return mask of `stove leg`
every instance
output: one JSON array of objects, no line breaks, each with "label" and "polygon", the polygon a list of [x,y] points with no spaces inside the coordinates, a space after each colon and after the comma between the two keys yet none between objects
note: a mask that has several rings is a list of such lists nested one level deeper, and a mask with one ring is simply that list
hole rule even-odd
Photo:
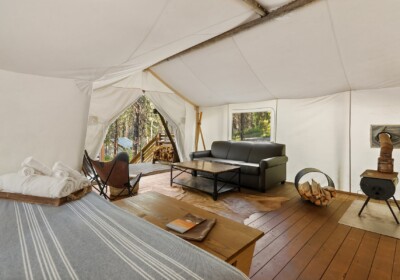
[{"label": "stove leg", "polygon": [[394,196],[392,198],[394,201],[399,210],[400,210],[400,207]]},{"label": "stove leg", "polygon": [[358,214],[358,216],[361,216],[361,214],[365,207],[368,203],[370,199],[370,197],[367,197],[367,198],[362,207]]},{"label": "stove leg", "polygon": [[393,216],[396,221],[397,224],[399,224],[399,222],[395,214],[392,209],[388,200],[385,200]]}]

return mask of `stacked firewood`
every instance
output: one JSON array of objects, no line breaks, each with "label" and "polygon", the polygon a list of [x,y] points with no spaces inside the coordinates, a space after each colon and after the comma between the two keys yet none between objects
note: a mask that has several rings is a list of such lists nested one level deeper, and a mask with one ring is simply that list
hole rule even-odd
[{"label": "stacked firewood", "polygon": [[302,198],[306,200],[308,200],[316,205],[321,206],[325,206],[329,204],[336,195],[336,191],[335,188],[330,186],[321,188],[320,184],[313,180],[312,181],[311,185],[308,181],[299,185],[298,187],[298,191]]}]

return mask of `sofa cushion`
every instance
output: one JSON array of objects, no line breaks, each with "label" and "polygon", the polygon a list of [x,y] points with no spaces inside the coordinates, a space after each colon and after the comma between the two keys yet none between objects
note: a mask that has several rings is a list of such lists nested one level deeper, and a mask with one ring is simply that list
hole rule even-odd
[{"label": "sofa cushion", "polygon": [[232,165],[240,165],[245,162],[233,160],[224,159],[220,159],[216,158],[212,161],[218,163],[222,163]]},{"label": "sofa cushion", "polygon": [[198,158],[194,158],[193,160],[198,161],[203,161],[212,162],[217,158],[209,157],[202,157]]},{"label": "sofa cushion", "polygon": [[267,142],[269,143],[254,143],[251,151],[250,152],[249,156],[247,161],[251,163],[258,163],[263,159],[279,156],[285,155],[285,145],[281,144],[273,143]]},{"label": "sofa cushion", "polygon": [[261,174],[260,173],[260,169],[259,164],[253,163],[246,163],[242,162],[244,163],[240,163],[241,171],[242,174],[257,175]]},{"label": "sofa cushion", "polygon": [[228,154],[227,159],[232,160],[237,160],[247,162],[250,152],[252,149],[253,143],[245,142],[231,142],[231,146]]},{"label": "sofa cushion", "polygon": [[226,159],[229,151],[230,149],[231,143],[227,141],[214,141],[212,144],[211,149],[211,153],[212,157]]}]

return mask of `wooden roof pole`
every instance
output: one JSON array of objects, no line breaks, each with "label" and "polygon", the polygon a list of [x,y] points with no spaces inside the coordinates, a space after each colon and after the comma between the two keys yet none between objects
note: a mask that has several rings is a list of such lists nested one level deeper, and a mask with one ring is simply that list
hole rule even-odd
[{"label": "wooden roof pole", "polygon": [[289,13],[302,7],[313,2],[319,1],[321,0],[295,0],[277,9],[270,12],[264,16],[236,27],[221,34],[200,43],[173,55],[158,62],[152,65],[147,68],[148,69],[161,63],[177,57],[181,55],[185,54],[189,52],[206,46],[246,30],[258,25],[266,22]]},{"label": "wooden roof pole", "polygon": [[174,93],[193,106],[196,112],[196,117],[195,138],[195,151],[199,150],[198,149],[198,146],[200,134],[202,139],[204,150],[205,150],[204,138],[201,129],[201,116],[199,120],[199,115],[203,113],[199,113],[199,106],[194,103],[190,100],[181,94],[174,88],[166,82],[152,70],[148,69],[144,71],[148,71],[150,73],[158,80],[168,88]]},{"label": "wooden roof pole", "polygon": [[244,2],[248,5],[252,7],[255,11],[258,14],[262,17],[268,14],[269,12],[260,4],[255,0],[241,0]]}]

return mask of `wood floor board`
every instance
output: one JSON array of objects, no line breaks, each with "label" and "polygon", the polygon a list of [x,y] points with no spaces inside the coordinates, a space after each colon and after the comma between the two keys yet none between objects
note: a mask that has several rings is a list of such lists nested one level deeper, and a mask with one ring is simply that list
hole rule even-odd
[{"label": "wood floor board", "polygon": [[371,267],[377,247],[380,239],[380,235],[375,233],[369,232],[365,232],[364,236],[358,249],[356,253],[352,263],[346,275],[345,279],[368,279]]},{"label": "wood floor board", "polygon": [[298,279],[306,280],[313,279],[320,279],[336,254],[349,232],[351,227],[339,224],[338,224],[334,231],[330,235],[328,239],[318,251],[314,257],[308,264],[299,276]]},{"label": "wood floor board", "polygon": [[322,280],[329,280],[344,279],[349,268],[353,260],[354,256],[360,245],[362,239],[366,231],[356,228],[352,228],[334,257],[327,269],[323,275]]},{"label": "wood floor board", "polygon": [[330,235],[337,227],[337,222],[341,217],[350,205],[350,201],[343,199],[338,208],[326,221],[318,230],[313,236],[311,236],[307,242],[276,276],[275,279],[284,280],[297,279],[297,278],[308,264],[321,247],[326,242]]},{"label": "wood floor board", "polygon": [[[293,199],[295,198],[299,199],[298,198],[297,192],[293,192],[294,184],[290,183],[286,183],[282,185],[280,184],[269,190],[274,193],[274,196],[280,196],[285,197],[289,200],[283,203],[283,204],[286,208],[288,205],[292,205],[297,202]],[[269,217],[273,217],[278,214],[277,211],[269,211],[271,212],[257,213],[254,214],[244,221],[245,224],[250,226],[257,227],[261,226],[268,218]],[[261,224],[257,224],[259,223],[256,221],[261,221]]]},{"label": "wood floor board", "polygon": [[[316,207],[307,202],[301,200],[292,183],[286,183],[267,190],[267,195],[285,197],[289,199],[283,203],[281,208],[270,212],[253,214],[244,222],[250,226],[262,230],[265,234],[256,244],[256,249],[253,259],[251,274],[251,279],[275,279],[280,280],[303,279],[311,280],[316,279],[391,279],[400,280],[400,240],[357,229],[337,223],[341,217],[355,199],[366,198],[357,195],[339,192],[334,201],[326,209]],[[140,186],[147,184],[153,187],[169,185],[169,173],[143,177]]]},{"label": "wood floor board", "polygon": [[394,262],[393,266],[392,277],[393,280],[400,280],[400,240],[397,240],[396,242],[396,246]]},{"label": "wood floor board", "polygon": [[396,239],[391,237],[381,235],[375,255],[372,265],[368,280],[378,279],[380,280],[391,279],[393,269],[394,259],[396,247]]},{"label": "wood floor board", "polygon": [[[304,229],[310,226],[312,222],[320,217],[321,213],[320,211],[314,211],[319,207],[317,207],[308,203],[307,204],[303,204],[303,208],[298,211],[293,215],[278,226],[273,230],[264,235],[264,240],[260,239],[259,242],[264,241],[263,245],[267,245],[253,257],[252,267],[250,271],[250,275],[254,275],[258,274],[260,269],[264,266],[263,264],[267,263],[281,250]],[[330,211],[334,211],[333,208],[326,208],[322,210]],[[299,220],[297,217],[298,215],[302,216]],[[266,243],[267,240],[270,241],[268,245]]]},{"label": "wood floor board", "polygon": [[300,250],[305,244],[325,223],[336,211],[341,205],[344,202],[342,201],[335,200],[329,207],[325,207],[313,213],[313,217],[310,223],[281,250],[264,266],[254,275],[254,279],[271,279],[275,277],[286,265]]},{"label": "wood floor board", "polygon": [[287,195],[288,201],[285,201],[280,209],[275,210],[277,211],[272,211],[264,213],[259,213],[253,214],[250,218],[245,221],[245,224],[256,228],[259,228],[271,219],[279,215],[283,212],[290,208],[298,206],[300,198],[296,195]]},{"label": "wood floor board", "polygon": [[258,229],[264,232],[265,234],[256,244],[254,255],[256,256],[259,252],[263,250],[271,243],[280,236],[287,230],[300,220],[304,218],[311,209],[308,205],[307,207],[297,207],[289,211],[285,212],[271,220],[264,225]]}]

